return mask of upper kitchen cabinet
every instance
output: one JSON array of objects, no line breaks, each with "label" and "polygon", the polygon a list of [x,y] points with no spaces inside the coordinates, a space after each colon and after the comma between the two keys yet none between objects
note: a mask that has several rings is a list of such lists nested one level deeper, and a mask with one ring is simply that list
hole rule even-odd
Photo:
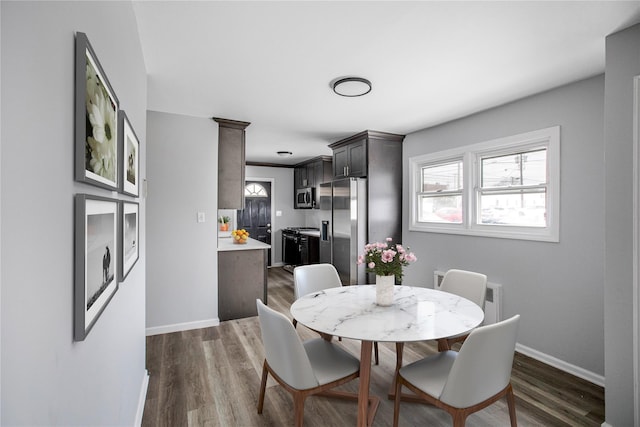
[{"label": "upper kitchen cabinet", "polygon": [[349,177],[368,177],[373,168],[381,168],[385,171],[397,168],[402,171],[402,142],[405,136],[395,134],[373,131],[365,131],[328,145],[333,151],[333,179],[339,179]]},{"label": "upper kitchen cabinet", "polygon": [[366,136],[359,139],[348,138],[349,142],[344,145],[341,143],[346,140],[340,141],[329,146],[334,149],[333,156],[333,175],[334,179],[338,179],[348,177],[365,177],[367,173],[367,141]]},{"label": "upper kitchen cabinet", "polygon": [[309,186],[308,168],[304,165],[302,166],[296,166],[294,170],[294,189],[304,188]]},{"label": "upper kitchen cabinet", "polygon": [[329,156],[322,156],[311,163],[308,167],[313,169],[313,175],[314,179],[313,186],[317,187],[321,184],[332,181],[332,158]]},{"label": "upper kitchen cabinet", "polygon": [[334,180],[346,178],[359,178],[366,177],[367,192],[369,196],[367,215],[369,241],[383,241],[387,237],[391,237],[397,242],[401,240],[402,198],[402,143],[405,136],[375,131],[365,131],[329,145],[334,151]]},{"label": "upper kitchen cabinet", "polygon": [[314,200],[310,205],[306,203],[302,207],[298,202],[298,196],[299,190],[311,188],[316,188],[323,183],[332,181],[332,160],[330,156],[319,156],[296,165],[294,171],[294,196],[295,208],[311,208],[316,207]]},{"label": "upper kitchen cabinet", "polygon": [[245,166],[245,128],[251,124],[248,122],[244,122],[213,117],[213,120],[219,124],[218,161],[218,209],[244,209]]}]

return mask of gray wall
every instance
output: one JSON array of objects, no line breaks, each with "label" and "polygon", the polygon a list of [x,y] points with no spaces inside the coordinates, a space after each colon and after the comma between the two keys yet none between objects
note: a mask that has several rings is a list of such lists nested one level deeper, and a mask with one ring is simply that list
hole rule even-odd
[{"label": "gray wall", "polygon": [[[294,168],[255,166],[247,166],[245,173],[246,178],[272,178],[274,181],[274,187],[272,190],[272,195],[275,199],[274,208],[272,212],[272,264],[275,266],[282,265],[282,229],[291,226],[305,226],[305,210],[293,209],[293,183],[294,179],[293,172]],[[277,218],[276,214],[277,210],[282,211],[282,216]],[[246,135],[249,139],[250,134]]]},{"label": "gray wall", "polygon": [[112,197],[116,194],[74,181],[74,33],[79,30],[87,34],[111,83],[141,142],[141,176],[145,177],[146,127],[146,75],[134,13],[129,2],[1,2],[2,115],[1,214],[1,282],[2,286],[1,353],[2,425],[134,425],[141,389],[146,378],[145,365],[145,202],[141,199],[140,232],[140,259],[83,342],[73,342],[74,193],[89,193]]},{"label": "gray wall", "polygon": [[605,203],[606,209],[605,270],[607,279],[604,283],[605,367],[606,376],[605,395],[606,421],[613,426],[628,426],[633,425],[633,294],[633,267],[632,252],[633,208],[632,204],[633,176],[633,77],[640,74],[640,24],[606,38],[605,105],[605,125],[604,129],[605,151]]},{"label": "gray wall", "polygon": [[[147,116],[148,124],[148,207],[150,214],[148,220],[147,308],[146,317],[148,332],[154,333],[208,326],[218,323],[217,264],[217,169],[218,124],[209,118],[200,118],[149,111]],[[205,212],[206,223],[197,223],[197,212]]]},{"label": "gray wall", "polygon": [[[218,125],[212,119],[148,111],[148,203],[150,215],[148,219],[148,273],[146,300],[147,335],[214,325],[218,323],[217,236],[217,165]],[[274,227],[273,255],[275,265],[281,264],[281,228],[293,225],[305,225],[302,211],[293,209],[293,168],[247,166],[245,176],[253,178],[270,178],[274,180],[275,209],[272,215]],[[206,223],[196,223],[197,212],[205,212]],[[275,210],[282,210],[283,216],[275,217]],[[247,138],[252,137],[248,127]]]},{"label": "gray wall", "polygon": [[489,281],[504,285],[503,318],[519,313],[521,317],[518,343],[599,375],[604,375],[603,312],[604,208],[603,183],[603,117],[604,79],[598,76],[442,125],[408,135],[404,143],[404,223],[408,224],[408,161],[409,157],[493,139],[557,125],[561,126],[561,190],[560,243],[553,243],[403,231],[403,242],[415,252],[419,261],[406,269],[406,283],[431,286],[433,269],[446,270],[452,268],[468,269],[488,274]]}]

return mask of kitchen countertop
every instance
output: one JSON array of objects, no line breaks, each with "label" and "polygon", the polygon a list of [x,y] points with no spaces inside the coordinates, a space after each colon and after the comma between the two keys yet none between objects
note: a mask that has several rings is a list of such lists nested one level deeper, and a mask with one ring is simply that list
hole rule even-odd
[{"label": "kitchen countertop", "polygon": [[230,236],[225,238],[218,238],[218,251],[230,251],[247,250],[268,249],[272,247],[267,244],[251,238],[248,239],[246,244],[235,244]]}]

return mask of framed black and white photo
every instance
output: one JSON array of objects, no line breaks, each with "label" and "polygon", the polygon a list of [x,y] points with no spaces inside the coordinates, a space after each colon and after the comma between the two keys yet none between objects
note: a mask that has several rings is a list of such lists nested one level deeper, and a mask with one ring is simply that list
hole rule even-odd
[{"label": "framed black and white photo", "polygon": [[119,270],[121,275],[119,281],[123,282],[139,258],[139,204],[135,202],[120,201],[120,217],[121,221],[120,240],[121,244],[120,249],[120,265]]},{"label": "framed black and white photo", "polygon": [[129,121],[127,116],[123,110],[119,111],[119,126],[121,135],[119,139],[121,140],[120,151],[120,157],[121,183],[120,191],[124,194],[136,197],[139,197],[139,170],[140,166],[139,155],[139,151],[140,145],[139,140]]},{"label": "framed black and white photo", "polygon": [[83,341],[118,289],[118,261],[119,257],[118,238],[118,200],[83,194],[77,194],[75,200],[75,280],[74,303],[74,340]]},{"label": "framed black and white photo", "polygon": [[118,190],[118,134],[118,116],[119,102],[95,53],[85,33],[77,32],[76,37],[75,68],[75,180],[111,190]]}]

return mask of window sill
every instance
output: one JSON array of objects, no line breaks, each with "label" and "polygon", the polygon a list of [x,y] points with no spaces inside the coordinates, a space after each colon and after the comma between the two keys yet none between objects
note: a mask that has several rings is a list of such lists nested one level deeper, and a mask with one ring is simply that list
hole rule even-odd
[{"label": "window sill", "polygon": [[541,229],[537,232],[528,228],[512,226],[503,226],[499,227],[491,226],[475,226],[472,228],[467,228],[463,225],[419,224],[410,224],[409,231],[449,234],[509,239],[547,242],[556,243],[560,242],[558,233],[554,233],[547,229]]}]

